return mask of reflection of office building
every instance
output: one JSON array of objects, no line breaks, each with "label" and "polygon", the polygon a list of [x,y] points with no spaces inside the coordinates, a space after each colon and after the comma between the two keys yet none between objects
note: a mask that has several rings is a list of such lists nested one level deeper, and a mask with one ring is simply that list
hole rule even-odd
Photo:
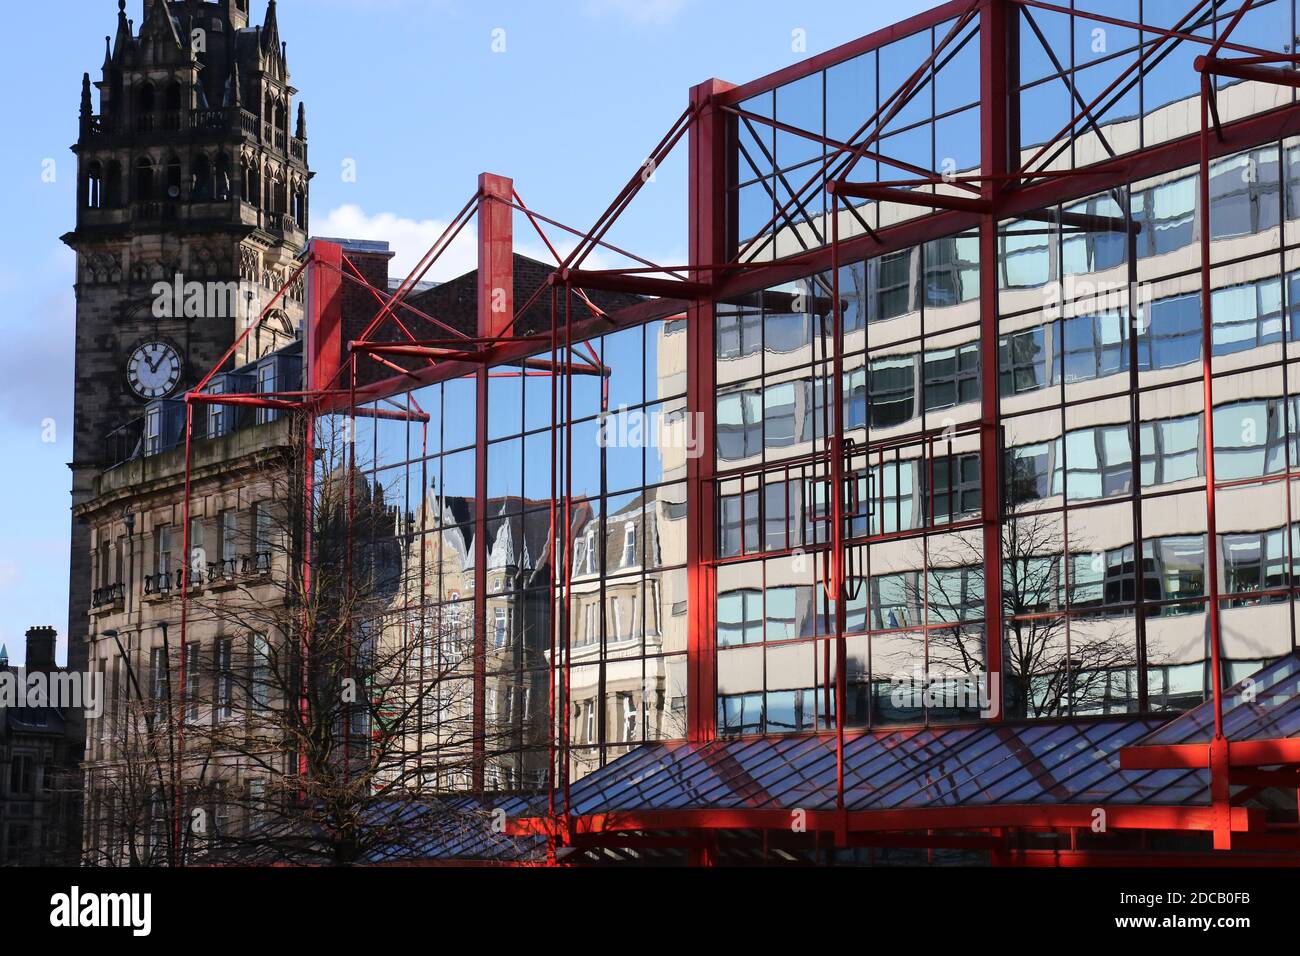
[{"label": "reflection of office building", "polygon": [[[1089,17],[988,0],[966,14],[934,12],[737,90],[720,83],[697,87],[691,142],[724,147],[692,153],[692,257],[704,286],[638,282],[638,270],[588,282],[649,295],[580,329],[605,386],[583,370],[560,378],[554,422],[550,378],[490,378],[485,399],[464,379],[413,369],[419,407],[440,409],[442,449],[425,451],[463,489],[474,476],[492,501],[518,495],[521,514],[556,493],[568,535],[549,595],[567,625],[550,664],[554,743],[565,773],[550,778],[586,826],[672,832],[701,860],[779,841],[793,858],[826,858],[783,832],[791,806],[824,813],[815,827],[870,845],[877,829],[1017,828],[1025,804],[1052,804],[1056,826],[1079,828],[1088,801],[1115,804],[1124,833],[1091,849],[1120,852],[1179,813],[1169,846],[1189,850],[1232,842],[1204,770],[1182,782],[1119,768],[1120,751],[1139,768],[1174,757],[1133,745],[1184,710],[1203,725],[1221,659],[1223,687],[1293,653],[1291,474],[1295,456],[1289,238],[1295,223],[1291,94],[1264,74],[1219,79],[1206,200],[1199,191],[1198,79],[1189,32],[1227,29],[1163,12],[1134,27],[1107,13],[1105,55],[1095,52]],[[664,442],[606,444],[608,426],[626,435],[623,407],[660,414],[660,438],[679,416],[706,436],[702,459]],[[1291,7],[1274,1],[1247,12],[1233,56],[1293,35]],[[1256,821],[1294,815],[1293,793],[1256,795]],[[1209,255],[1209,334],[1203,330],[1201,255]],[[523,828],[562,827],[543,800]],[[1206,755],[1201,730],[1166,729]],[[471,401],[484,412],[482,436],[463,421]],[[834,816],[842,779],[851,818]],[[1015,755],[1045,769],[1025,777]],[[873,811],[900,810],[894,826]]]},{"label": "reflection of office building", "polygon": [[[1091,17],[985,0],[961,13],[947,6],[740,88],[713,81],[692,90],[689,267],[548,272],[506,250],[507,181],[484,175],[477,195],[481,271],[409,297],[428,342],[383,321],[342,358],[365,388],[348,420],[375,494],[396,510],[408,584],[391,606],[419,610],[428,654],[410,685],[440,685],[420,733],[440,735],[471,759],[419,767],[422,784],[492,802],[509,790],[512,835],[581,843],[587,860],[646,835],[672,859],[863,862],[902,848],[992,862],[1125,860],[1132,851],[1251,848],[1294,856],[1295,790],[1262,782],[1234,795],[1227,775],[1296,762],[1293,475],[1297,468],[1292,237],[1300,218],[1300,110],[1274,74],[1249,70],[1215,80],[1218,135],[1200,137],[1198,79],[1188,51],[1207,50],[1233,17],[1162,11],[1136,27],[1107,14],[1106,53],[1094,49]],[[1242,40],[1214,52],[1250,56],[1294,30],[1291,6],[1271,0],[1241,17]],[[1267,703],[1228,685],[1256,673]],[[1211,738],[1219,705],[1228,737]],[[489,309],[488,292],[519,308]]]}]

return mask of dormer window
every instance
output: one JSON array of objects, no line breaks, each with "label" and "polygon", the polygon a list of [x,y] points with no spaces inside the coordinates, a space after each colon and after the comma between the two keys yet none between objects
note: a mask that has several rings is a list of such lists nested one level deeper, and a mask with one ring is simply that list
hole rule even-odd
[{"label": "dormer window", "polygon": [[624,524],[624,539],[623,550],[620,565],[626,567],[636,564],[636,526],[634,522],[630,521]]},{"label": "dormer window", "polygon": [[574,541],[574,550],[573,575],[576,576],[580,574],[585,561],[586,541],[579,539]]}]

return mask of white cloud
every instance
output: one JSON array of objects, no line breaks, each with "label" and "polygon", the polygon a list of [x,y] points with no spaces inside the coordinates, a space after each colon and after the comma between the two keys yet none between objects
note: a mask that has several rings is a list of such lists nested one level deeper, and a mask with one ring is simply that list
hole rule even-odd
[{"label": "white cloud", "polygon": [[[436,219],[414,220],[390,212],[368,213],[358,205],[348,204],[334,209],[313,223],[313,234],[324,237],[388,241],[395,255],[390,265],[390,277],[405,278],[446,229],[448,222]],[[446,281],[460,276],[477,268],[476,226],[471,220],[423,278],[427,281]],[[515,251],[549,265],[555,258],[526,221],[516,216]],[[576,238],[550,226],[544,226],[549,239],[563,258],[576,245]],[[612,268],[633,263],[612,259],[599,249],[586,256],[583,267],[590,269]]]},{"label": "white cloud", "polygon": [[[390,276],[404,279],[446,230],[447,222],[433,219],[415,220],[387,212],[368,214],[358,205],[348,204],[330,211],[323,221],[318,218],[313,224],[313,234],[338,238],[388,241],[395,255],[390,265]],[[472,271],[477,266],[476,232],[473,223],[468,223],[423,278],[429,281],[445,281]]]},{"label": "white cloud", "polygon": [[611,14],[623,16],[636,25],[663,25],[674,19],[686,5],[687,0],[586,0],[586,13],[593,16],[602,16]]}]

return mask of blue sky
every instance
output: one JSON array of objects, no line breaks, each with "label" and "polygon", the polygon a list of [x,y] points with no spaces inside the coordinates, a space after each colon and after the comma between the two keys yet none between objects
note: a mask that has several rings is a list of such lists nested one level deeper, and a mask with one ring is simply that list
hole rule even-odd
[{"label": "blue sky", "polygon": [[[689,86],[713,76],[740,84],[935,5],[927,0],[744,0],[280,0],[279,19],[294,83],[307,105],[311,167],[317,172],[310,196],[313,234],[389,239],[399,253],[397,265],[414,263],[471,193],[481,170],[508,174],[529,206],[572,225],[588,227],[684,108]],[[115,32],[117,0],[74,0],[57,8],[35,3],[6,3],[9,43],[0,64],[8,138],[0,159],[5,228],[0,235],[0,301],[4,301],[5,347],[0,350],[0,498],[7,506],[0,527],[0,639],[19,663],[26,627],[48,623],[65,632],[72,408],[73,256],[58,238],[74,225],[75,162],[68,148],[76,139],[80,76],[87,69],[98,79],[105,35]],[[659,262],[681,262],[685,254],[684,150],[663,169],[611,239]],[[472,266],[472,244],[459,246],[437,277],[446,278]],[[128,0],[128,15],[140,22],[142,0]],[[341,175],[346,161],[355,163],[355,183]],[[260,23],[266,2],[253,0],[254,19]],[[807,49],[795,51],[795,31],[801,31]]]}]

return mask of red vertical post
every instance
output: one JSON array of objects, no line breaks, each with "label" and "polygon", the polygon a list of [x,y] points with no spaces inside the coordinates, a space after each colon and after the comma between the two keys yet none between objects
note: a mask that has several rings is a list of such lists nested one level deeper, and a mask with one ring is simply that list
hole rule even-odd
[{"label": "red vertical post", "polygon": [[479,202],[477,216],[478,239],[477,310],[478,336],[484,338],[496,337],[508,329],[514,314],[513,247],[513,183],[510,178],[484,172],[479,178]]},{"label": "red vertical post", "polygon": [[307,374],[305,388],[309,391],[318,391],[330,388],[340,368],[343,356],[342,336],[343,308],[343,255],[341,245],[314,239],[311,244],[307,277],[307,304],[304,334],[306,351]]},{"label": "red vertical post", "polygon": [[1208,72],[1200,74],[1199,189],[1200,219],[1200,266],[1202,329],[1202,370],[1204,431],[1206,438],[1205,471],[1207,536],[1208,618],[1211,664],[1211,683],[1214,714],[1214,736],[1210,746],[1212,816],[1214,821],[1213,844],[1216,849],[1231,849],[1230,803],[1228,743],[1223,732],[1221,642],[1216,494],[1215,444],[1213,414],[1212,333],[1210,175],[1210,123],[1209,108],[1212,78]]},{"label": "red vertical post", "polygon": [[[687,443],[698,454],[687,459],[688,499],[687,557],[689,586],[687,707],[689,740],[706,741],[716,737],[716,635],[714,627],[714,582],[710,562],[714,556],[716,527],[714,474],[716,461],[714,434],[715,400],[714,392],[715,308],[712,297],[692,300],[687,313],[688,384],[687,389],[688,426],[692,440]],[[715,96],[734,87],[715,78],[691,88],[690,99],[695,115],[689,128],[689,264],[704,265],[726,261],[727,116],[713,104]],[[709,282],[714,277],[709,270],[691,270],[692,281]]]},{"label": "red vertical post", "polygon": [[[513,186],[512,179],[484,172],[479,179],[479,196],[477,212],[478,249],[477,296],[477,336],[494,337],[507,327],[513,318],[513,263],[512,208]],[[474,539],[474,608],[473,739],[472,786],[481,793],[485,786],[486,740],[486,702],[488,515],[487,439],[488,435],[489,369],[485,364],[476,373],[476,441]]]},{"label": "red vertical post", "polygon": [[[304,336],[306,357],[305,388],[310,391],[332,388],[343,361],[343,250],[338,244],[312,240],[306,279],[307,293]],[[308,402],[305,412],[303,439],[303,485],[301,547],[301,588],[305,596],[310,594],[313,583],[315,464],[315,407]],[[310,616],[305,607],[301,619],[298,647],[303,676],[297,703],[300,725],[304,729],[308,726],[310,697],[306,677],[311,647]],[[300,792],[304,792],[309,769],[307,752],[304,746],[295,757],[300,783]],[[351,401],[347,409],[348,451],[354,450],[355,402]],[[355,389],[356,371],[354,362],[348,378]],[[349,519],[347,552],[351,552],[352,523]]]},{"label": "red vertical post", "polygon": [[1008,172],[1012,149],[1008,119],[1009,105],[1008,72],[1017,66],[1008,60],[1008,40],[1014,15],[1008,0],[980,0],[981,105],[981,170],[985,176],[982,197],[990,202],[990,212],[982,216],[979,229],[980,267],[981,418],[980,432],[982,542],[984,558],[986,664],[990,718],[1002,718],[1003,612],[1001,542],[1002,477],[998,359],[998,236],[997,204],[1003,181],[1000,177]]},{"label": "red vertical post", "polygon": [[836,774],[836,844],[843,847],[847,841],[847,816],[845,804],[845,781],[844,756],[847,703],[847,671],[845,559],[844,534],[845,460],[843,374],[844,342],[839,280],[839,261],[838,196],[832,193],[830,207],[832,307],[831,311],[832,357],[832,429],[827,441],[831,484],[832,548],[830,559],[831,590],[834,603]]}]

